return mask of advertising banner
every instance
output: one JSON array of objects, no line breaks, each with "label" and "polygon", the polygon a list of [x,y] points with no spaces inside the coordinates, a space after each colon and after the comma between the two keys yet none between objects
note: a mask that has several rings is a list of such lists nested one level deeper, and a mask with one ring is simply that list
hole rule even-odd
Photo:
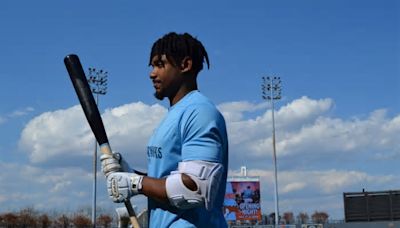
[{"label": "advertising banner", "polygon": [[256,220],[261,221],[260,191],[260,182],[256,179],[253,178],[253,180],[249,179],[244,179],[242,180],[238,179],[228,180],[227,184],[225,197],[224,202],[224,207],[225,217],[227,221],[248,220]]}]

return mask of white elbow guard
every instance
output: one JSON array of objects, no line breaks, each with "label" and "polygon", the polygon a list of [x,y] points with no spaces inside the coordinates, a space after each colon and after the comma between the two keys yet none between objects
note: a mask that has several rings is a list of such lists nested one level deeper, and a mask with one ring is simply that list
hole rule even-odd
[{"label": "white elbow guard", "polygon": [[[171,204],[181,209],[188,209],[200,206],[204,206],[209,211],[212,207],[216,197],[223,172],[223,167],[221,164],[217,163],[196,160],[192,161],[186,161],[178,163],[178,170],[171,172],[170,176],[167,177],[166,182],[166,187],[167,195]],[[193,191],[187,188],[182,181],[182,173],[187,175],[197,184],[197,189]]]}]

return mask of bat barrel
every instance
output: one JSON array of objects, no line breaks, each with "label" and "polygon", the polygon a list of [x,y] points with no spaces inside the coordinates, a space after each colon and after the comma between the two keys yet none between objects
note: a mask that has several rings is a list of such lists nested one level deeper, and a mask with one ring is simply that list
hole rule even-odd
[{"label": "bat barrel", "polygon": [[96,138],[97,142],[101,145],[108,142],[108,140],[101,117],[99,112],[94,98],[84,72],[83,68],[79,59],[77,55],[72,54],[64,57],[64,62],[77,95],[86,117],[89,124]]}]

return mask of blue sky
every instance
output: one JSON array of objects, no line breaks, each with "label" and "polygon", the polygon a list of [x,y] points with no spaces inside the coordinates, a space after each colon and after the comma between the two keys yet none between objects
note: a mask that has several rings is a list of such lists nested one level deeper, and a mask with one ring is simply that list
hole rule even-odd
[{"label": "blue sky", "polygon": [[[16,210],[21,207],[33,205],[41,210],[55,209],[62,210],[91,205],[91,155],[93,140],[84,120],[63,63],[64,56],[71,53],[79,54],[84,67],[103,68],[109,72],[108,94],[100,99],[100,107],[113,148],[119,150],[138,168],[145,169],[144,147],[147,139],[168,106],[166,101],[155,101],[149,77],[148,59],[150,46],[158,38],[169,31],[188,32],[198,37],[207,48],[212,67],[199,75],[200,90],[214,101],[225,115],[231,142],[230,174],[238,174],[241,165],[247,165],[249,175],[261,175],[264,213],[273,212],[273,180],[272,175],[270,106],[261,99],[261,77],[269,75],[282,77],[283,99],[276,104],[277,146],[281,211],[305,211],[311,214],[315,210],[325,210],[334,218],[343,218],[342,193],[351,191],[399,189],[399,170],[397,164],[400,157],[399,137],[400,133],[400,15],[399,5],[395,0],[345,1],[204,1],[193,3],[186,1],[152,1],[144,4],[131,1],[35,1],[5,0],[0,3],[0,55],[2,87],[0,91],[0,167],[7,172],[0,173],[0,211]],[[114,207],[106,197],[104,188],[99,188],[99,205],[105,208]],[[139,198],[137,203],[142,206],[145,198]],[[104,179],[99,178],[99,186],[104,185]]]}]

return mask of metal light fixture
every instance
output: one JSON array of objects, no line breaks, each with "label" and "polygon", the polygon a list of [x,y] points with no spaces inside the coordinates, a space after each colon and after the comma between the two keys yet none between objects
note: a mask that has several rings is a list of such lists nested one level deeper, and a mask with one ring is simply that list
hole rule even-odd
[{"label": "metal light fixture", "polygon": [[262,97],[264,100],[268,100],[271,102],[272,116],[272,139],[273,153],[274,175],[275,183],[274,181],[275,199],[275,226],[277,227],[279,224],[279,206],[278,189],[277,166],[276,150],[275,133],[275,127],[274,106],[275,100],[277,100],[281,99],[281,81],[280,77],[272,77],[266,76],[268,77],[262,77],[263,82],[262,83]]},{"label": "metal light fixture", "polygon": [[[98,105],[99,99],[99,95],[105,95],[107,92],[107,87],[108,83],[107,82],[108,72],[106,71],[101,70],[97,70],[94,68],[89,68],[88,78],[87,79],[89,84],[91,88],[92,93],[96,95],[96,105]],[[93,174],[94,178],[93,183],[93,191],[92,212],[92,221],[93,227],[96,227],[96,201],[97,179],[97,142],[95,139],[95,145],[93,159]]]}]

